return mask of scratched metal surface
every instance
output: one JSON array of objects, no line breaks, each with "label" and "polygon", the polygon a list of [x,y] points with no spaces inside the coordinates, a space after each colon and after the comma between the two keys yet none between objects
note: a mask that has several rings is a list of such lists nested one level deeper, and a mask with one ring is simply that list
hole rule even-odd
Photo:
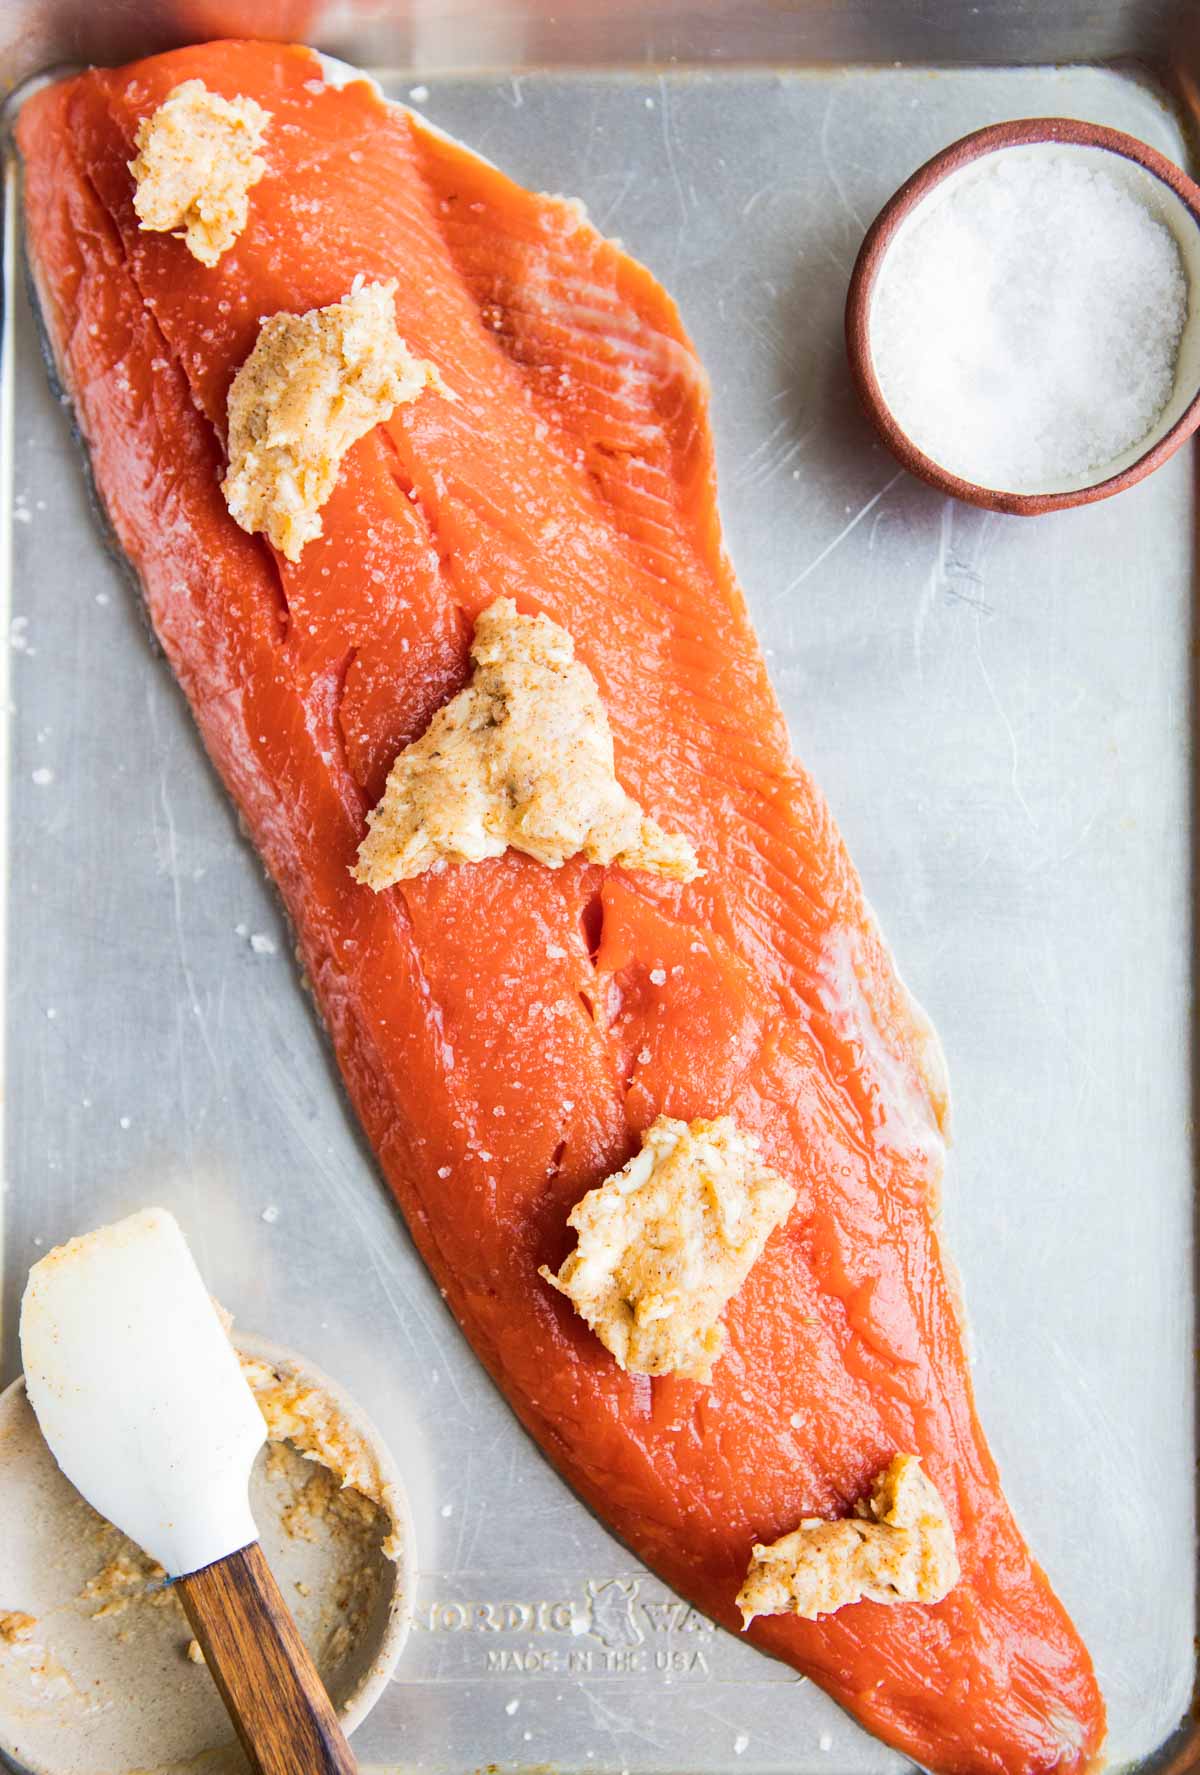
[{"label": "scratched metal surface", "polygon": [[[970,128],[1013,115],[1058,112],[1116,125],[1181,158],[1179,133],[1151,91],[1115,72],[1034,70],[431,79],[412,96],[429,116],[534,185],[575,192],[671,286],[712,374],[726,529],[802,756],[827,790],[906,975],[939,1024],[955,1079],[957,1131],[946,1212],[973,1311],[980,1404],[1018,1516],[1093,1648],[1111,1707],[1113,1761],[1147,1758],[1180,1721],[1192,1681],[1191,1164],[1188,1140],[1189,677],[1194,468],[1186,453],[1119,501],[1028,523],[953,506],[897,472],[854,410],[839,335],[846,276],[866,223],[892,188],[931,152]],[[7,1021],[6,1374],[16,1370],[15,1305],[26,1268],[52,1241],[156,1199],[176,1210],[213,1288],[245,1325],[302,1348],[358,1395],[386,1432],[409,1480],[422,1559],[416,1628],[395,1684],[355,1739],[363,1762],[457,1773],[485,1762],[608,1771],[890,1772],[902,1766],[811,1686],[688,1614],[574,1500],[529,1444],[473,1360],[411,1250],[337,1092],[272,896],[202,756],[181,698],[146,638],[131,591],[99,546],[65,415],[48,396],[29,311],[17,296],[10,339],[11,733]]]}]

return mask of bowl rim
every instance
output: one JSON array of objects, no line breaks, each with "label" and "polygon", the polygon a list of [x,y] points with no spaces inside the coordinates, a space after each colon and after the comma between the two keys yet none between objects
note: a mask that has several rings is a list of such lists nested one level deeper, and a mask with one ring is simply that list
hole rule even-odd
[{"label": "bowl rim", "polygon": [[[298,1378],[330,1398],[347,1422],[368,1444],[388,1499],[384,1508],[399,1544],[397,1558],[386,1560],[391,1580],[378,1638],[369,1663],[337,1708],[339,1721],[347,1737],[358,1728],[387,1690],[412,1628],[418,1567],[415,1533],[407,1489],[391,1450],[369,1415],[347,1389],[303,1353],[233,1324],[229,1334],[235,1350],[280,1372]],[[34,1756],[13,1736],[9,1716],[0,1712],[0,1763],[7,1762],[31,1775],[54,1775],[63,1765]],[[25,1392],[25,1376],[19,1372],[0,1392],[0,1419],[13,1410]]]},{"label": "bowl rim", "polygon": [[1200,186],[1162,153],[1135,137],[1109,127],[1060,117],[1035,117],[987,126],[956,140],[920,166],[885,203],[868,230],[853,266],[845,308],[845,341],[852,378],[860,400],[880,436],[904,468],[946,494],[985,509],[1016,515],[1038,515],[1107,499],[1140,481],[1164,463],[1200,427],[1200,385],[1171,428],[1137,459],[1114,474],[1080,488],[1059,492],[1019,493],[986,487],[952,473],[922,451],[907,435],[887,405],[872,363],[869,338],[871,300],[884,259],[901,224],[947,177],[973,162],[1000,149],[1051,142],[1103,149],[1134,162],[1167,185],[1180,200],[1200,231]]},{"label": "bowl rim", "polygon": [[236,1350],[286,1375],[296,1376],[330,1398],[352,1428],[358,1431],[370,1448],[388,1501],[382,1508],[391,1521],[393,1536],[398,1544],[397,1555],[387,1559],[390,1583],[382,1630],[370,1662],[337,1709],[342,1730],[349,1737],[365,1719],[387,1689],[412,1628],[418,1567],[414,1524],[406,1486],[390,1448],[369,1415],[345,1387],[303,1353],[233,1323],[229,1334]]}]

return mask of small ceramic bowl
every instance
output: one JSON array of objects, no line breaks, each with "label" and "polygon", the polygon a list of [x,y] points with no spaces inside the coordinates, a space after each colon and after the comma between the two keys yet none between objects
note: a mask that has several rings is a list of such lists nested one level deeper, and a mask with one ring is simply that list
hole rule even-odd
[{"label": "small ceramic bowl", "polygon": [[[1100,126],[1058,118],[1036,118],[995,125],[962,138],[929,160],[892,196],[867,232],[851,277],[845,315],[846,343],[853,379],[868,414],[886,445],[905,468],[946,494],[985,508],[1020,515],[1035,515],[1104,499],[1138,482],[1167,460],[1200,425],[1200,187],[1156,150],[1131,136]],[[1174,390],[1150,433],[1097,473],[1074,477],[1036,491],[1007,491],[967,481],[924,453],[907,434],[886,403],[873,363],[871,348],[871,308],[881,270],[900,230],[936,190],[984,156],[1006,150],[1041,147],[1082,154],[1092,161],[1098,152],[1112,157],[1112,170],[1176,236],[1188,280],[1191,301],[1180,344]]]},{"label": "small ceramic bowl", "polygon": [[[207,1775],[244,1775],[247,1765],[210,1676],[202,1666],[184,1614],[156,1567],[85,1504],[50,1456],[19,1379],[0,1395],[0,1742],[0,1760],[36,1775],[143,1775],[147,1769],[204,1769]],[[347,1732],[361,1722],[388,1684],[409,1629],[416,1562],[407,1501],[390,1455],[370,1422],[345,1392],[303,1357],[237,1331],[232,1336],[270,1427],[271,1441],[256,1464],[250,1486],[251,1505],[269,1561]],[[348,1469],[378,1507],[340,1489],[335,1473]],[[306,1445],[326,1452],[307,1459],[298,1451]]]}]

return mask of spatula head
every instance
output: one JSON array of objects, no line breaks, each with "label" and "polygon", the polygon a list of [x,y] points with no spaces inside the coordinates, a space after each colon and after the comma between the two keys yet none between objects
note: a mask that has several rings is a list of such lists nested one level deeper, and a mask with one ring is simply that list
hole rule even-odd
[{"label": "spatula head", "polygon": [[246,1495],[251,1467],[265,1436],[264,1421],[176,1220],[163,1209],[152,1208],[57,1247],[31,1269],[22,1304],[20,1334],[27,1394],[47,1443],[63,1471],[90,1503],[175,1576],[198,1570],[257,1538]]}]

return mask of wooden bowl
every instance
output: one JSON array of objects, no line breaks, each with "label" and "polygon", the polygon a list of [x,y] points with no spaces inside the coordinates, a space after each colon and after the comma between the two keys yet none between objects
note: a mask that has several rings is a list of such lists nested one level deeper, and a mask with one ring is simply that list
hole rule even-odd
[{"label": "wooden bowl", "polygon": [[[1033,118],[995,125],[963,137],[925,163],[888,201],[867,232],[853,269],[845,312],[846,344],[852,375],[862,403],[884,442],[904,467],[946,494],[984,508],[1019,515],[1034,515],[1107,499],[1144,478],[1168,459],[1200,425],[1200,187],[1164,156],[1138,139],[1105,127],[1059,118]],[[1150,433],[1104,468],[1100,479],[1077,476],[1042,491],[1011,492],[983,486],[958,476],[924,453],[904,430],[886,403],[874,368],[870,344],[871,307],[877,280],[899,228],[943,181],[984,156],[1000,150],[1049,144],[1120,156],[1124,181],[1138,188],[1177,239],[1189,282],[1189,310],[1181,340],[1174,390]]]}]

